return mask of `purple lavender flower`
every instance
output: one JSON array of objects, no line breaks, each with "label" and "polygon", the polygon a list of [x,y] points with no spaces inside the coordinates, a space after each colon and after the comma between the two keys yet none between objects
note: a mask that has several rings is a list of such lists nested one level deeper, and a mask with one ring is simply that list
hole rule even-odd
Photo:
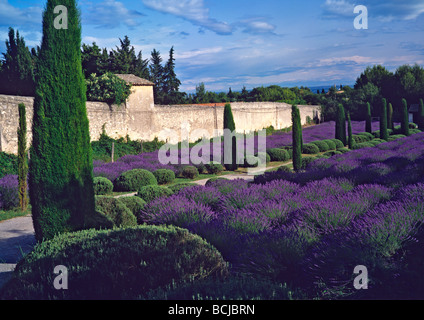
[{"label": "purple lavender flower", "polygon": [[19,206],[19,190],[18,175],[7,175],[0,179],[0,209],[7,210]]}]

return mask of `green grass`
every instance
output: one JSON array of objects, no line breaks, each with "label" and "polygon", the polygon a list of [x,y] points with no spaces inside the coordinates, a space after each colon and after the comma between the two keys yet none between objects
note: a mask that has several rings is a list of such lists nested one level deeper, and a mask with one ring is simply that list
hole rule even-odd
[{"label": "green grass", "polygon": [[21,211],[20,209],[16,209],[5,211],[0,211],[0,221],[3,221],[19,217],[25,216],[31,214],[31,208],[29,208],[25,211]]}]

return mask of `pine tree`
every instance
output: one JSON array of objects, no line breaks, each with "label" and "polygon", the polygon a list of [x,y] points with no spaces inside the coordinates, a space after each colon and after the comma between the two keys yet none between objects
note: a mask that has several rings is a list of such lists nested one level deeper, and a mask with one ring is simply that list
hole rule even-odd
[{"label": "pine tree", "polygon": [[134,75],[145,79],[149,79],[150,77],[148,66],[148,59],[143,59],[142,56],[142,51],[140,51],[137,56],[137,59],[135,65]]},{"label": "pine tree", "polygon": [[21,211],[26,211],[28,206],[27,182],[28,170],[27,145],[27,134],[26,111],[26,106],[22,103],[18,105],[19,117],[19,125],[17,133],[18,137],[18,170],[19,192],[19,204]]},{"label": "pine tree", "polygon": [[[237,141],[236,136],[233,136],[230,141],[229,136],[236,133],[236,129],[232,111],[230,104],[226,104],[224,108],[224,160],[224,164],[227,170],[232,171],[236,170],[238,168],[237,161]],[[230,150],[232,156],[230,162],[230,156],[229,158]]]},{"label": "pine tree", "polygon": [[[79,11],[76,5],[76,0],[48,0],[43,16],[43,35],[41,49],[37,68],[36,89],[32,130],[33,136],[29,169],[29,177],[30,195],[36,240],[50,239],[55,235],[62,232],[83,229],[86,221],[95,212],[94,199],[92,153],[90,143],[89,126],[86,108],[86,90],[81,61],[81,28]],[[68,12],[68,29],[55,28],[54,23],[56,16],[53,9],[59,5],[64,5]]]},{"label": "pine tree", "polygon": [[369,102],[367,102],[366,106],[367,110],[366,115],[366,125],[365,132],[372,133],[372,121],[371,110],[371,106]]},{"label": "pine tree", "polygon": [[423,99],[420,99],[419,102],[418,119],[418,123],[419,129],[423,130],[424,128],[424,106]]},{"label": "pine tree", "polygon": [[164,68],[161,63],[162,63],[162,59],[160,55],[160,52],[155,49],[154,48],[151,54],[151,60],[150,58],[151,63],[149,67],[150,71],[150,80],[155,84],[154,87],[154,98],[155,102],[159,104],[163,104],[164,102],[163,82],[164,78]]},{"label": "pine tree", "polygon": [[165,104],[176,104],[180,102],[179,91],[179,87],[181,84],[180,80],[177,77],[175,71],[175,67],[174,48],[172,47],[169,53],[169,59],[164,67],[163,84],[164,100]]},{"label": "pine tree", "polygon": [[353,149],[354,143],[354,141],[352,131],[352,126],[351,121],[350,112],[347,113],[348,127],[348,145],[349,149]]},{"label": "pine tree", "polygon": [[337,111],[336,126],[336,133],[335,138],[338,139],[343,142],[344,146],[347,143],[346,138],[346,118],[344,108],[342,104],[339,104],[338,107]]},{"label": "pine tree", "polygon": [[292,126],[293,160],[293,168],[295,171],[299,171],[301,169],[302,165],[302,129],[300,125],[301,124],[300,119],[300,113],[298,108],[295,104],[292,107]]},{"label": "pine tree", "polygon": [[388,140],[387,121],[387,103],[385,98],[382,98],[382,103],[380,119],[380,138],[387,141]]},{"label": "pine tree", "polygon": [[402,111],[401,128],[402,135],[409,136],[409,118],[408,107],[406,99],[402,99]]},{"label": "pine tree", "polygon": [[120,43],[120,47],[116,46],[116,50],[112,50],[111,55],[111,72],[121,74],[133,74],[136,66],[136,62],[137,58],[135,54],[135,48],[131,44],[130,39],[126,35],[123,40],[119,39]]},{"label": "pine tree", "polygon": [[101,54],[101,50],[100,49],[94,41],[91,46],[89,45],[83,44],[81,53],[82,55],[82,66],[85,77],[87,79],[89,78],[91,74],[95,73],[98,77],[104,73],[99,70]]},{"label": "pine tree", "polygon": [[393,130],[393,107],[391,103],[388,104],[387,117],[387,128]]}]

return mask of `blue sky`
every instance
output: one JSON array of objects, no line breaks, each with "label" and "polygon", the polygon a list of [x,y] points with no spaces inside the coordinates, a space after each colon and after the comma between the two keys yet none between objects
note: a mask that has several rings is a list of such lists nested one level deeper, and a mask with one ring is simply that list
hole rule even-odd
[{"label": "blue sky", "polygon": [[[115,48],[119,43],[119,39],[128,35],[137,52],[142,50],[143,58],[148,58],[154,48],[160,51],[164,61],[168,58],[169,49],[174,45],[176,61],[176,72],[182,83],[181,91],[192,92],[199,83],[204,82],[207,90],[216,91],[240,90],[245,85],[247,89],[275,84],[285,86],[313,86],[338,84],[353,84],[362,71],[369,65],[382,64],[393,72],[400,65],[417,63],[424,66],[424,0],[261,0],[78,0],[82,14],[83,43],[96,42],[100,47]],[[41,40],[41,18],[45,0],[0,0],[0,53],[5,51],[5,42],[9,26],[19,30],[29,47],[39,44]],[[356,30],[353,23],[356,16],[353,12],[355,5],[365,5],[368,10],[368,30]]]}]

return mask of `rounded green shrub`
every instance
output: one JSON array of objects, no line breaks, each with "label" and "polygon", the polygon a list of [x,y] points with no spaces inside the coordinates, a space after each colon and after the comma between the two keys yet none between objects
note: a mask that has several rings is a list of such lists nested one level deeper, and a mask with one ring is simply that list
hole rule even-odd
[{"label": "rounded green shrub", "polygon": [[335,150],[330,150],[332,151],[325,152],[323,155],[327,157],[331,157],[335,155],[342,154],[342,152]]},{"label": "rounded green shrub", "polygon": [[358,135],[364,136],[368,139],[366,140],[369,141],[374,139],[374,135],[368,132],[362,132],[358,133]]},{"label": "rounded green shrub", "polygon": [[277,170],[277,172],[292,172],[292,170],[287,166],[280,166]]},{"label": "rounded green shrub", "polygon": [[166,169],[159,169],[153,172],[153,173],[159,185],[162,185],[172,183],[175,179],[175,174],[172,170]]},{"label": "rounded green shrub", "polygon": [[304,170],[308,168],[310,164],[311,163],[316,160],[316,157],[302,157],[302,162],[301,169]]},{"label": "rounded green shrub", "polygon": [[290,157],[287,151],[283,149],[277,148],[273,148],[268,150],[267,151],[271,159],[271,161],[282,162],[288,161],[290,158]]},{"label": "rounded green shrub", "polygon": [[320,152],[318,147],[314,144],[310,143],[302,145],[304,146],[302,152],[305,154],[316,154]]},{"label": "rounded green shrub", "polygon": [[149,185],[157,185],[158,183],[154,175],[150,171],[143,169],[134,169],[123,173],[116,179],[115,184],[115,191],[138,191],[141,187]]},{"label": "rounded green shrub", "polygon": [[315,141],[311,142],[311,143],[316,145],[319,149],[320,152],[325,152],[329,150],[330,149],[328,144],[324,141],[320,140],[322,141]]},{"label": "rounded green shrub", "polygon": [[347,148],[339,148],[336,150],[342,153],[342,154],[350,152],[351,151]]},{"label": "rounded green shrub", "polygon": [[161,197],[166,197],[171,195],[175,193],[172,190],[167,187],[161,186],[145,186],[141,188],[140,188],[137,194],[137,196],[144,200],[147,203]]},{"label": "rounded green shrub", "polygon": [[244,167],[248,168],[251,167],[258,167],[261,162],[259,158],[255,156],[249,155],[247,155],[244,160]]},{"label": "rounded green shrub", "polygon": [[[217,250],[203,239],[187,230],[172,226],[143,226],[106,230],[85,230],[77,232],[60,234],[51,240],[42,242],[17,265],[14,276],[4,287],[0,298],[5,299],[32,300],[130,300],[142,296],[148,292],[171,284],[176,285],[186,282],[206,279],[210,277],[217,280],[228,276],[228,265]],[[59,265],[67,266],[69,290],[56,290],[53,285],[56,275],[53,271]]]},{"label": "rounded green shrub", "polygon": [[228,180],[227,178],[221,177],[212,177],[214,178],[209,178],[211,179],[207,180],[205,186],[209,186],[213,185],[215,181],[224,180]]},{"label": "rounded green shrub", "polygon": [[400,134],[395,134],[397,135],[393,135],[389,136],[388,141],[393,141],[399,139],[404,138],[407,136]]},{"label": "rounded green shrub", "polygon": [[146,205],[146,201],[145,201],[139,197],[135,196],[125,196],[119,198],[122,203],[136,216],[144,207]]},{"label": "rounded green shrub", "polygon": [[324,139],[326,140],[321,140],[323,141],[327,144],[329,148],[328,150],[334,150],[336,149],[336,145],[335,142],[330,139]]},{"label": "rounded green shrub", "polygon": [[377,139],[374,139],[368,142],[369,143],[375,146],[379,144],[387,142],[388,141],[379,138],[375,138]]},{"label": "rounded green shrub", "polygon": [[94,185],[94,189],[95,195],[107,195],[112,193],[113,191],[113,183],[108,179],[104,177],[96,177],[93,179]]},{"label": "rounded green shrub", "polygon": [[209,174],[219,174],[223,172],[224,170],[224,169],[223,165],[217,162],[213,162],[213,161],[206,164],[205,165],[206,169]]},{"label": "rounded green shrub", "polygon": [[177,193],[181,190],[188,187],[196,186],[199,185],[195,183],[184,182],[180,183],[179,183],[166,187],[175,193]]},{"label": "rounded green shrub", "polygon": [[255,156],[258,157],[260,158],[258,159],[265,159],[266,163],[267,163],[271,162],[271,158],[269,154],[266,152],[259,152],[261,153],[256,153]]},{"label": "rounded green shrub", "polygon": [[136,217],[134,215],[126,205],[118,198],[107,196],[96,196],[95,199],[96,211],[100,212],[110,219],[114,224],[114,226],[118,227],[133,226],[137,225]]},{"label": "rounded green shrub", "polygon": [[345,146],[341,140],[337,139],[331,139],[331,142],[332,140],[335,144],[336,146],[336,149],[342,148],[346,147]]},{"label": "rounded green shrub", "polygon": [[416,123],[410,122],[409,125],[409,129],[418,129],[418,125]]},{"label": "rounded green shrub", "polygon": [[186,166],[183,168],[182,175],[183,177],[189,179],[194,179],[198,177],[199,175],[199,173],[196,167],[192,166]]},{"label": "rounded green shrub", "polygon": [[422,132],[420,129],[410,129],[409,132],[411,134],[416,134]]},{"label": "rounded green shrub", "polygon": [[283,149],[287,151],[289,155],[289,159],[293,159],[293,147],[291,146],[285,146],[280,149]]},{"label": "rounded green shrub", "polygon": [[355,150],[364,148],[373,147],[375,146],[372,143],[368,142],[361,142],[363,143],[358,143],[353,146],[354,151]]}]

